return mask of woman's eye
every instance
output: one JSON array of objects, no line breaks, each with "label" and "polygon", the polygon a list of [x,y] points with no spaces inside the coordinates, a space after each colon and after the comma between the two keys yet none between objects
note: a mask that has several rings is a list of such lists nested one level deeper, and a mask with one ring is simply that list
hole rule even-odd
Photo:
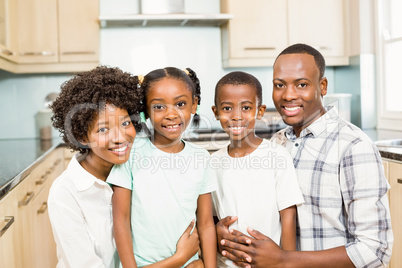
[{"label": "woman's eye", "polygon": [[177,103],[177,107],[182,107],[186,105],[186,102],[182,101]]},{"label": "woman's eye", "polygon": [[129,126],[131,123],[131,121],[126,121],[122,123],[122,126],[125,127]]},{"label": "woman's eye", "polygon": [[106,128],[100,128],[98,131],[98,133],[103,133],[107,132],[108,129]]},{"label": "woman's eye", "polygon": [[152,109],[159,110],[164,109],[164,105],[158,104],[156,104],[152,106],[154,108]]}]

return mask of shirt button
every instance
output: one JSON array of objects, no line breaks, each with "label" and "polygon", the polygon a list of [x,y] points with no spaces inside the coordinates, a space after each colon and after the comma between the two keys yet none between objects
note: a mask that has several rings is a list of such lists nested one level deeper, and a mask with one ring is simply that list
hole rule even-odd
[{"label": "shirt button", "polygon": [[300,145],[297,143],[295,143],[295,147],[298,147]]}]

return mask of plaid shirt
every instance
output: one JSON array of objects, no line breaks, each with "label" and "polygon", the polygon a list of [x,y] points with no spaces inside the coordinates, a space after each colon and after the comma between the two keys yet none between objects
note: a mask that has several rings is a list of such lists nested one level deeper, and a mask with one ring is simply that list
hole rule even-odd
[{"label": "plaid shirt", "polygon": [[326,107],[327,112],[302,131],[298,139],[295,135],[292,127],[288,127],[274,135],[273,140],[287,147],[293,158],[301,190],[305,199],[305,203],[298,207],[298,224],[297,233],[299,249],[305,251],[322,250],[345,245],[348,256],[356,267],[380,267],[388,264],[392,250],[393,240],[388,199],[386,194],[389,186],[384,175],[381,157],[376,147],[368,137],[357,127],[340,118],[335,107]]}]

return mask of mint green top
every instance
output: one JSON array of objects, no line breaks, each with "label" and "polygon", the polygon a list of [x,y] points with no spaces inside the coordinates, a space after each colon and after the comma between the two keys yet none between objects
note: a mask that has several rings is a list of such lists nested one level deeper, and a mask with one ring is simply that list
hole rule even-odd
[{"label": "mint green top", "polygon": [[[114,166],[107,180],[109,183],[132,190],[131,221],[135,259],[139,268],[162,260],[175,254],[177,242],[192,220],[196,218],[197,200],[199,195],[209,193],[216,190],[216,175],[209,162],[210,156],[207,151],[189,142],[185,142],[185,148],[180,152],[175,154],[163,152],[153,145],[148,138],[136,138],[128,161],[124,164]],[[197,254],[185,264],[198,258]]]}]

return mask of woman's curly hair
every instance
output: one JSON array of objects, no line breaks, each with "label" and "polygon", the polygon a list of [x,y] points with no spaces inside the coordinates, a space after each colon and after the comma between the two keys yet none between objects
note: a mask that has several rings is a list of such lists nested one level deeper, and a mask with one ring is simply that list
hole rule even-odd
[{"label": "woman's curly hair", "polygon": [[143,91],[139,86],[138,77],[122,71],[121,69],[104,66],[99,66],[90,71],[78,73],[72,78],[61,85],[61,92],[57,98],[50,107],[54,114],[52,117],[53,126],[60,131],[60,136],[70,149],[84,153],[88,152],[89,148],[81,143],[87,135],[89,129],[93,122],[105,108],[106,104],[112,104],[118,108],[127,110],[128,113],[137,131],[141,130],[141,126],[139,113],[143,111]]}]

